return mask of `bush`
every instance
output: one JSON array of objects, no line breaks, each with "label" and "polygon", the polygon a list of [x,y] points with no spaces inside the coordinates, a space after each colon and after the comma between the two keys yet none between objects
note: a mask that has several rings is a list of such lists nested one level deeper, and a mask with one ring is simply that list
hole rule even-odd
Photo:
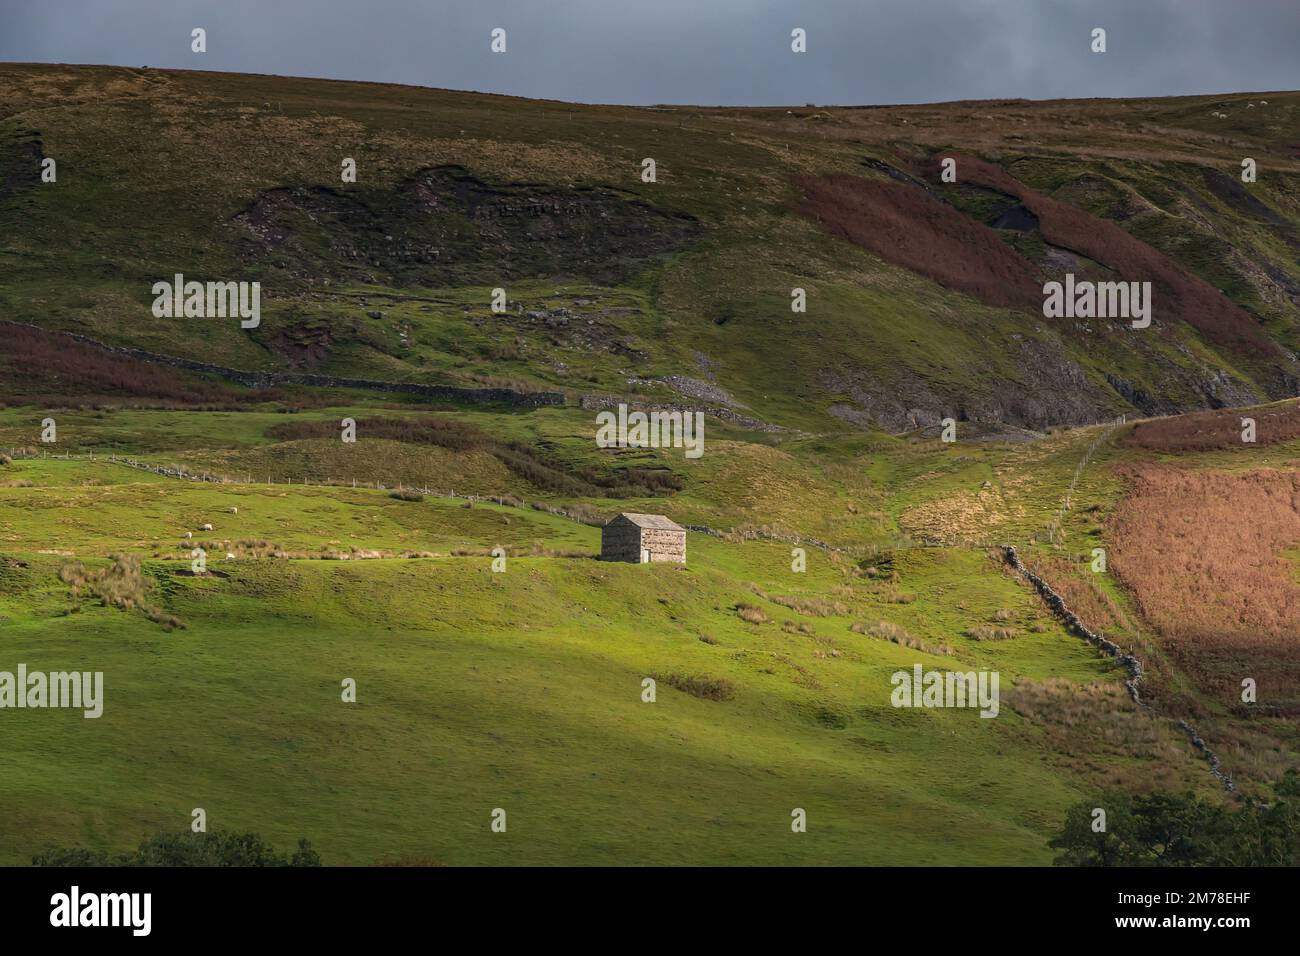
[{"label": "bush", "polygon": [[[1164,793],[1134,795],[1121,791],[1112,791],[1069,808],[1061,831],[1048,844],[1061,852],[1054,864],[1078,866],[1300,866],[1300,774],[1291,768],[1276,786],[1277,799],[1271,805],[1248,800],[1231,808],[1208,802],[1191,793],[1180,795]],[[1106,832],[1093,832],[1093,807],[1107,808]]]},{"label": "bush", "polygon": [[406,490],[402,491],[393,491],[389,493],[388,497],[398,500],[410,502],[421,502],[425,499],[423,495],[413,491]]},{"label": "bush", "polygon": [[760,624],[765,623],[769,620],[767,616],[760,608],[747,604],[741,603],[736,605],[736,610],[739,616],[744,620],[753,624]]},{"label": "bush", "polygon": [[321,865],[319,855],[313,850],[309,841],[301,838],[293,855],[279,854],[257,834],[215,830],[207,833],[160,833],[145,839],[136,850],[112,857],[105,851],[80,847],[50,848],[33,857],[32,866],[53,867],[109,866],[120,867],[317,867]]}]

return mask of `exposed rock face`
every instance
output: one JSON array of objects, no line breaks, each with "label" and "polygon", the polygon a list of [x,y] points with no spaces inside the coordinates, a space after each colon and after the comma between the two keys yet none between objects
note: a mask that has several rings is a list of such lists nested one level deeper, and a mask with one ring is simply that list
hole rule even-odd
[{"label": "exposed rock face", "polygon": [[646,269],[657,257],[688,245],[703,231],[698,221],[688,216],[668,213],[614,190],[486,183],[459,166],[441,166],[421,170],[389,191],[342,192],[322,187],[277,188],[261,194],[233,219],[248,258],[286,270],[299,277],[433,286],[498,283],[512,278],[574,276],[614,284]]},{"label": "exposed rock face", "polygon": [[628,381],[630,385],[649,384],[666,384],[683,397],[712,403],[732,408],[739,404],[726,390],[715,384],[686,376],[674,374],[660,379],[633,379]]},{"label": "exposed rock face", "polygon": [[1112,417],[1123,408],[1078,366],[1048,342],[1024,340],[1017,363],[1021,370],[1021,380],[1013,384],[991,379],[978,391],[961,391],[900,368],[887,383],[866,370],[826,370],[819,384],[852,400],[831,406],[829,413],[859,427],[878,427],[898,433],[937,424],[945,417],[991,425],[1007,425],[1039,431],[1052,426],[1089,424]]},{"label": "exposed rock face", "polygon": [[649,412],[654,411],[702,413],[755,431],[772,432],[785,431],[784,427],[772,424],[736,413],[729,408],[713,406],[656,403],[631,400],[616,396],[592,394],[582,395],[578,403],[582,409],[600,410],[616,408],[620,404],[627,404],[630,409]]}]

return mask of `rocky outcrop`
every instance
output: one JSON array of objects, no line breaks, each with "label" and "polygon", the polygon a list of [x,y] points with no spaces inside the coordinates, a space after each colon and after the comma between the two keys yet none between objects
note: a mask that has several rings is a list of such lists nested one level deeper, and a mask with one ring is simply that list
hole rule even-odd
[{"label": "rocky outcrop", "polygon": [[593,410],[616,409],[621,403],[627,405],[630,410],[646,412],[658,412],[702,413],[755,431],[768,432],[782,432],[787,430],[782,426],[775,425],[737,413],[727,407],[638,402],[610,395],[587,394],[580,397],[579,403],[581,408]]}]

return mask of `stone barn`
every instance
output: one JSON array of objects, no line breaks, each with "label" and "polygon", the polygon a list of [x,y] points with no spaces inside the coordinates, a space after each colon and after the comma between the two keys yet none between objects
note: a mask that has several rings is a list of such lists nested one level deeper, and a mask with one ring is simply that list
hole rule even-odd
[{"label": "stone barn", "polygon": [[637,563],[666,562],[686,564],[686,530],[664,516],[634,513],[621,513],[610,520],[602,529],[601,560]]}]

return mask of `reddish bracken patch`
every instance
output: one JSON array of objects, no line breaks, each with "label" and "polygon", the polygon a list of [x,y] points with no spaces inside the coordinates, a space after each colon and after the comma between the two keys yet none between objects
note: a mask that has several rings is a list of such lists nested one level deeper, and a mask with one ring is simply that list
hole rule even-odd
[{"label": "reddish bracken patch", "polygon": [[[988,188],[1016,197],[1037,217],[1044,241],[1082,254],[1114,270],[1125,281],[1152,281],[1157,316],[1184,320],[1215,342],[1267,357],[1280,357],[1281,349],[1266,336],[1253,316],[1211,285],[1187,271],[1172,260],[1112,222],[1028,188],[1002,168],[973,157],[945,153],[956,161],[960,181]],[[938,156],[925,167],[926,175],[936,178],[941,164]]]},{"label": "reddish bracken patch", "polygon": [[1041,308],[1041,285],[1033,265],[1000,240],[994,231],[915,187],[898,182],[872,180],[848,174],[800,175],[794,182],[804,195],[797,208],[803,214],[821,223],[828,231],[870,251],[886,261],[925,276],[946,287],[961,291],[990,306],[1020,308]]},{"label": "reddish bracken patch", "polygon": [[1300,712],[1300,589],[1296,565],[1287,555],[1300,544],[1300,474],[1265,469],[1246,474],[1168,469],[1147,466],[1128,473],[1132,489],[1108,524],[1111,568],[1134,596],[1142,616],[1156,628],[1162,646],[1201,688],[1225,704],[1238,704],[1243,678],[1257,681],[1260,703],[1277,713]]},{"label": "reddish bracken patch", "polygon": [[1193,413],[1138,423],[1122,441],[1122,445],[1163,452],[1184,452],[1239,448],[1248,450],[1253,445],[1243,442],[1243,417],[1255,420],[1255,445],[1267,446],[1300,438],[1300,403],[1290,401],[1257,408],[1236,408]]},{"label": "reddish bracken patch", "polygon": [[242,394],[228,387],[174,369],[152,365],[134,358],[109,352],[55,333],[0,323],[0,401],[57,405],[69,402],[132,398],[185,406],[206,405],[236,406]]},{"label": "reddish bracken patch", "polygon": [[[996,231],[972,219],[913,184],[892,180],[874,180],[849,174],[802,175],[793,180],[803,195],[796,208],[834,233],[884,259],[993,306],[1023,308],[1040,315],[1043,300],[1042,279],[1034,265],[999,239]],[[937,181],[941,158],[954,157],[961,182],[998,191],[1019,200],[1038,220],[1037,227],[1046,242],[1082,255],[1110,268],[1124,281],[1151,282],[1157,318],[1185,321],[1214,343],[1265,359],[1283,358],[1285,353],[1264,332],[1254,317],[1218,290],[1116,224],[1031,189],[999,166],[961,154],[944,154],[918,170]]]}]

